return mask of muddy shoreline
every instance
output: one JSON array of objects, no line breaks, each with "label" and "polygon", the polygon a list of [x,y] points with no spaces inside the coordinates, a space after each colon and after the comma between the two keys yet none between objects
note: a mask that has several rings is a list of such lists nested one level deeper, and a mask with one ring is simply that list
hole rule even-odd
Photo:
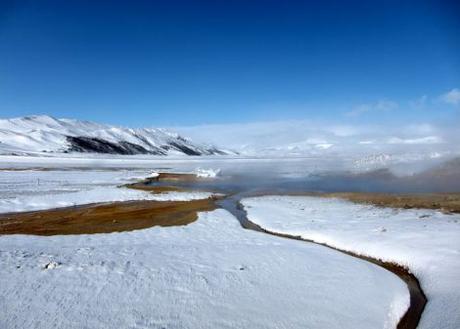
[{"label": "muddy shoreline", "polygon": [[85,234],[107,233],[129,231],[149,228],[155,226],[173,226],[186,225],[195,221],[198,217],[198,212],[209,211],[216,209],[215,199],[202,199],[187,201],[131,201],[94,204],[19,213],[10,213],[0,214],[0,235],[11,234],[26,234],[48,236],[54,235]]},{"label": "muddy shoreline", "polygon": [[380,207],[387,207],[407,209],[427,209],[438,210],[447,213],[460,213],[460,193],[434,193],[412,194],[401,194],[358,192],[340,192],[336,193],[330,193],[320,194],[319,196],[325,197],[340,198],[356,203],[373,205]]}]

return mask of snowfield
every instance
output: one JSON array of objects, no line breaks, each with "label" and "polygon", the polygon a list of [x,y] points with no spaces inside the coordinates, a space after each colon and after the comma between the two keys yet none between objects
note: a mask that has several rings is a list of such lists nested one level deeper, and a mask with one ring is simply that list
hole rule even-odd
[{"label": "snowfield", "polygon": [[409,298],[405,284],[395,275],[374,265],[317,245],[275,237],[242,229],[236,219],[223,209],[200,214],[198,221],[187,226],[149,229],[122,233],[42,237],[20,235],[2,236],[0,240],[0,328],[270,328],[393,328],[408,306]]},{"label": "snowfield", "polygon": [[460,328],[460,215],[448,215],[430,210],[406,210],[376,207],[356,204],[344,200],[301,196],[265,196],[245,199],[242,202],[250,220],[270,231],[295,235],[359,254],[373,257],[407,266],[419,279],[422,287],[428,298],[428,302],[419,325],[420,328],[447,328],[451,329]]},{"label": "snowfield", "polygon": [[[243,229],[235,218],[224,209],[200,214],[197,221],[186,226],[148,229],[121,233],[41,237],[24,235],[0,235],[0,328],[263,328],[297,328],[314,327],[337,328],[394,328],[409,305],[409,295],[405,284],[393,274],[373,264],[315,245],[271,236]],[[151,175],[157,168],[150,168],[128,170],[100,169],[49,171],[0,171],[0,212],[6,212],[45,209],[85,203],[146,199],[157,200],[186,200],[209,197],[209,192],[173,192],[153,195],[147,192],[117,187]],[[181,169],[185,171],[217,176],[220,170],[200,169],[190,163]]]},{"label": "snowfield", "polygon": [[[380,267],[317,245],[272,236],[243,229],[230,213],[222,209],[200,214],[197,222],[181,227],[157,227],[131,232],[105,234],[41,237],[18,235],[0,236],[0,328],[114,328],[306,328],[394,328],[409,305],[409,294],[403,281]],[[342,249],[407,266],[419,280],[429,300],[418,328],[460,328],[460,286],[460,215],[448,215],[430,210],[410,210],[383,208],[356,204],[338,199],[301,196],[264,196],[242,200],[250,220],[271,231],[296,235]],[[305,179],[311,171],[334,167],[326,161],[324,167],[305,159],[270,161],[263,159],[203,159],[199,160],[131,158],[48,158],[2,157],[1,167],[12,170],[0,170],[0,213],[46,209],[92,203],[135,200],[182,201],[212,197],[208,192],[168,192],[159,194],[119,187],[165,171],[191,173],[201,177],[223,179],[248,173],[247,179],[262,177]]]},{"label": "snowfield", "polygon": [[149,192],[120,187],[120,185],[135,181],[149,175],[149,171],[108,171],[71,170],[67,171],[0,171],[0,213],[40,210],[93,203],[136,200],[179,201],[184,201],[209,198],[214,194],[206,192],[169,192],[154,194]]}]

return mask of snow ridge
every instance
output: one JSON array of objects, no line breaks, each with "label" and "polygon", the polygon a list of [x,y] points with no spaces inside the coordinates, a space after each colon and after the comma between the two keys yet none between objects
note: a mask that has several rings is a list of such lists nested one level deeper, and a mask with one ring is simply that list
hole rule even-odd
[{"label": "snow ridge", "polygon": [[0,154],[13,154],[56,153],[80,152],[87,153],[136,154],[173,155],[222,155],[232,153],[227,151],[221,150],[216,147],[195,143],[177,134],[164,129],[150,128],[133,129],[71,119],[59,119],[45,115],[35,115],[9,119],[0,119]]}]

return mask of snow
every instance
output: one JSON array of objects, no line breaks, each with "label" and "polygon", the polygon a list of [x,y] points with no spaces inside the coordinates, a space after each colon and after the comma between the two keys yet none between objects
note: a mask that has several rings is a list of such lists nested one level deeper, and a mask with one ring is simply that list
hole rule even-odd
[{"label": "snow", "polygon": [[105,234],[41,237],[18,235],[2,236],[0,240],[0,289],[0,328],[261,328],[393,328],[408,305],[408,293],[404,284],[393,274],[367,262],[312,244],[280,238],[242,229],[236,219],[223,209],[200,214],[198,221],[186,226],[163,228],[159,227],[129,232]]},{"label": "snow", "polygon": [[397,263],[408,267],[418,278],[428,298],[428,302],[420,323],[420,328],[460,328],[460,280],[460,215],[449,215],[430,210],[403,210],[356,204],[338,199],[301,196],[265,196],[246,199],[242,201],[250,220],[271,231],[296,235],[341,249]]},{"label": "snow", "polygon": [[[173,170],[172,172],[176,174],[192,174],[200,178],[215,178],[220,175],[221,171],[221,169],[215,169],[209,168],[207,169],[198,167],[191,171],[192,172],[186,171],[181,171]],[[160,173],[161,172],[152,172],[148,177],[154,178],[159,177]],[[168,172],[171,170],[165,170],[162,172]]]},{"label": "snow", "polygon": [[220,174],[221,170],[219,169],[210,169],[212,168],[206,169],[202,168],[198,168],[195,170],[195,174],[197,177],[206,178],[214,178],[218,176]]},{"label": "snow", "polygon": [[149,192],[120,187],[121,185],[149,175],[146,171],[109,171],[69,170],[67,171],[0,171],[0,213],[39,210],[93,203],[136,200],[177,201],[185,201],[208,198],[214,195],[212,193],[195,191],[187,192],[170,192],[155,194]]},{"label": "snow", "polygon": [[153,128],[132,129],[123,127],[118,127],[86,121],[70,119],[59,119],[44,115],[35,115],[8,119],[0,119],[0,154],[25,154],[46,155],[50,152],[55,153],[60,153],[68,151],[70,146],[66,136],[97,138],[112,143],[128,142],[139,146],[155,154],[184,155],[183,149],[186,148],[198,154],[213,154],[216,148],[212,146],[195,143],[178,135],[163,129]]},{"label": "snow", "polygon": [[265,176],[294,175],[307,177],[312,173],[346,171],[354,167],[352,161],[330,157],[311,157],[295,158],[283,157],[279,158],[235,157],[210,156],[194,157],[158,157],[146,155],[136,155],[130,156],[99,154],[48,154],[48,157],[17,156],[0,156],[0,169],[75,169],[126,170],[138,169],[147,171],[146,175],[153,172],[171,171],[177,173],[193,173],[199,168],[218,170],[222,176],[237,175],[261,175]]},{"label": "snow", "polygon": [[[121,233],[41,237],[20,235],[5,235],[0,237],[0,328],[217,328],[303,328],[308,327],[347,328],[393,328],[408,307],[408,292],[403,282],[393,274],[367,262],[312,244],[275,237],[243,229],[235,218],[225,210],[220,209],[209,213],[200,213],[197,221],[186,226],[164,228],[160,227]],[[67,170],[50,170],[0,171],[0,212],[35,210],[68,205],[131,199],[172,200],[187,200],[212,196],[206,192],[173,192],[157,194],[117,187],[158,172],[158,163],[143,160],[41,159],[46,166],[62,166]],[[188,162],[167,160],[160,164],[191,173],[201,168],[218,173],[214,161]],[[37,166],[36,161],[19,158],[4,165]],[[244,170],[261,168],[244,159]],[[128,163],[139,169],[119,169]],[[235,168],[235,161],[224,164],[227,168]],[[75,164],[86,165],[85,169],[74,169]]]}]

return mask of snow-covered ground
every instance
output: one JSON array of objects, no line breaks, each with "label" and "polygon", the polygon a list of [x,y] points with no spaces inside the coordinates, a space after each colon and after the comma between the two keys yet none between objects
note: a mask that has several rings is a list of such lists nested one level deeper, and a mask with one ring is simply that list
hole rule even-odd
[{"label": "snow-covered ground", "polygon": [[[314,245],[271,236],[243,229],[235,218],[223,209],[199,214],[199,220],[186,226],[162,228],[158,227],[130,232],[105,234],[43,237],[12,235],[0,236],[0,328],[160,328],[295,328],[316,327],[339,328],[393,328],[407,308],[409,296],[404,283],[394,275],[372,264]],[[158,168],[158,164],[150,164],[140,169],[97,168],[73,169],[70,162],[66,170],[36,171],[0,171],[0,212],[32,210],[79,204],[120,200],[147,199],[161,200],[203,198],[211,195],[205,192],[154,194],[117,187],[151,175]],[[190,162],[185,165],[180,161],[168,169],[215,176],[220,170]]]},{"label": "snow-covered ground", "polygon": [[0,155],[0,169],[23,168],[62,168],[121,169],[128,169],[169,168],[174,168],[174,171],[194,171],[200,168],[205,169],[221,169],[226,172],[255,172],[288,173],[310,173],[320,169],[330,171],[352,169],[354,165],[352,159],[333,157],[288,157],[282,156],[277,158],[271,157],[210,156],[192,157],[163,157],[147,155],[132,155],[80,154],[50,154],[46,157],[14,156]]},{"label": "snow-covered ground", "polygon": [[[284,327],[371,328],[394,327],[408,306],[408,292],[404,283],[394,275],[372,264],[319,246],[243,230],[236,219],[223,209],[208,213],[200,213],[198,221],[186,226],[165,228],[157,227],[132,232],[90,235],[42,237],[26,236],[0,236],[0,328],[51,327],[82,328],[106,327],[149,328]],[[408,266],[420,280],[429,300],[420,324],[421,328],[458,328],[460,321],[457,311],[460,307],[460,217],[427,210],[393,210],[355,204],[337,199],[268,196],[242,200],[251,220],[270,230],[298,235],[344,249]],[[212,195],[206,192],[173,192],[158,194],[118,187],[163,171],[193,173],[203,177],[242,175],[303,179],[313,172],[340,168],[332,161],[308,158],[300,159],[174,159],[160,160],[140,157],[50,158],[0,157],[0,168],[48,168],[52,170],[0,170],[0,212],[35,210],[89,203],[145,199],[162,201],[206,198]]]},{"label": "snow-covered ground", "polygon": [[147,176],[152,173],[146,170],[140,171],[122,170],[118,171],[82,170],[68,170],[66,171],[0,171],[0,213],[38,210],[101,202],[137,200],[180,201],[209,198],[213,194],[205,192],[168,192],[157,194],[153,194],[149,192],[120,187],[119,186]]},{"label": "snow-covered ground", "polygon": [[343,200],[300,196],[266,196],[246,199],[242,202],[250,220],[271,231],[296,235],[341,249],[405,265],[418,277],[429,301],[420,321],[420,328],[447,328],[451,329],[460,328],[460,215],[448,215],[429,210],[401,210],[354,204]]},{"label": "snow-covered ground", "polygon": [[187,226],[162,228],[158,227],[131,232],[89,235],[40,237],[17,235],[0,237],[0,328],[299,328],[393,328],[408,305],[408,292],[403,282],[393,274],[371,264],[316,245],[280,238],[242,229],[236,219],[223,209],[201,214],[198,221]]}]

